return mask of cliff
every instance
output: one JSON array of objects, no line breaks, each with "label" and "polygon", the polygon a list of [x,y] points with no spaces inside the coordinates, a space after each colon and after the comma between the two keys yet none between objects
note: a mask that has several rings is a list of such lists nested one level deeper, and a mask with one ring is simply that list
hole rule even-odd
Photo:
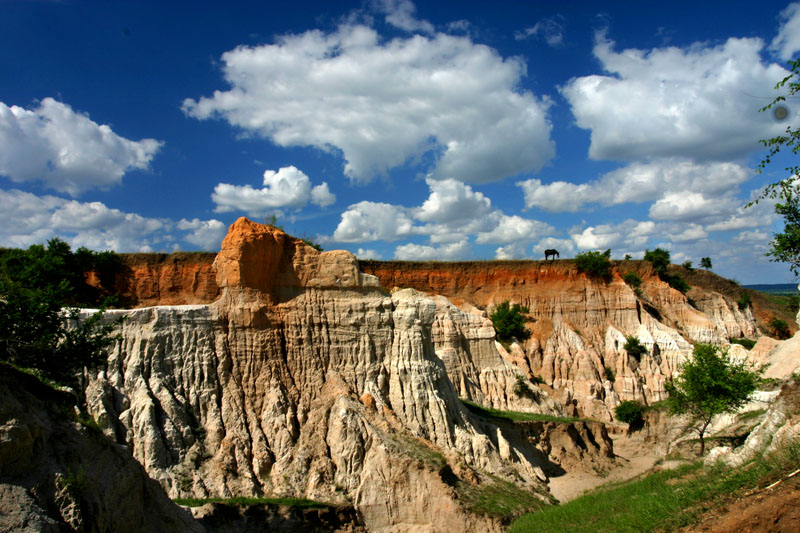
[{"label": "cliff", "polygon": [[89,424],[81,424],[74,414],[75,395],[46,386],[35,377],[18,371],[5,364],[0,364],[0,531],[30,532],[97,531],[131,532],[140,531],[204,531],[189,513],[171,502],[161,487],[147,476],[141,465],[134,460],[126,449],[111,442]]},{"label": "cliff", "polygon": [[297,496],[335,503],[353,502],[369,529],[491,531],[502,526],[496,518],[474,511],[476,504],[500,490],[512,490],[520,511],[549,503],[543,470],[570,453],[562,450],[570,442],[587,454],[609,454],[601,445],[604,428],[582,429],[573,435],[592,433],[591,446],[557,431],[559,447],[554,453],[545,441],[519,437],[466,410],[458,395],[470,397],[489,405],[555,413],[560,407],[531,382],[534,398],[520,398],[512,391],[520,372],[500,355],[486,315],[462,311],[443,298],[430,298],[412,289],[385,292],[375,277],[361,272],[354,256],[344,251],[320,252],[278,230],[242,219],[233,224],[214,263],[220,298],[211,304],[161,306],[108,312],[108,319],[127,314],[107,370],[94,378],[87,393],[90,410],[107,435],[124,444],[171,496],[222,497],[263,494]]}]

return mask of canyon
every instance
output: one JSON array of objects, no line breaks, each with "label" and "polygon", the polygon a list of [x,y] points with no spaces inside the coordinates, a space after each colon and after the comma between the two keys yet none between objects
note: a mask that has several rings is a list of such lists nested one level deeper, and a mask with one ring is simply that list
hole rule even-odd
[{"label": "canyon", "polygon": [[[104,287],[95,274],[87,278],[100,289],[115,292],[132,308],[106,311],[106,320],[125,316],[105,370],[91,377],[86,395],[87,409],[110,442],[134,458],[162,492],[152,498],[270,496],[309,498],[356,511],[360,524],[340,525],[335,529],[381,531],[501,531],[509,517],[554,503],[546,482],[569,472],[607,472],[618,464],[609,432],[622,430],[613,421],[613,408],[626,399],[652,404],[666,397],[664,385],[699,342],[720,344],[739,357],[773,362],[783,378],[796,370],[796,340],[780,342],[764,337],[764,309],[737,305],[738,288],[707,272],[697,272],[687,294],[674,290],[644,261],[614,261],[611,280],[598,280],[579,271],[572,260],[423,263],[359,261],[347,251],[321,252],[278,229],[241,218],[231,226],[219,253],[141,254],[125,256],[111,287]],[[527,340],[499,343],[488,314],[504,300],[527,307]],[[208,504],[189,513],[166,502],[164,516],[193,528],[214,530],[215,511]],[[475,406],[542,415],[542,420],[515,423]],[[486,510],[485,503],[499,493],[518,503],[504,514]],[[623,349],[628,336],[636,336],[648,351],[637,359]],[[730,338],[761,338],[751,353]],[[632,271],[643,281],[637,289],[622,279]]]}]

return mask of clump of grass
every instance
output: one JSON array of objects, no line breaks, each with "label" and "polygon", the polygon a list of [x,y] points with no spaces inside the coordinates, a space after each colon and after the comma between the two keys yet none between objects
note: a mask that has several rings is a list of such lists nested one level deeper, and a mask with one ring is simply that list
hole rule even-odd
[{"label": "clump of grass", "polygon": [[700,461],[680,466],[673,470],[662,471],[633,481],[606,485],[561,506],[545,508],[538,512],[520,517],[511,526],[510,532],[596,532],[604,531],[627,532],[654,531],[669,531],[695,524],[704,512],[743,492],[763,487],[794,470],[800,457],[800,440],[783,447],[780,451],[767,457],[761,457],[739,468],[730,468],[721,464],[704,467]]},{"label": "clump of grass", "polygon": [[492,482],[485,482],[478,485],[470,485],[461,481],[456,488],[459,498],[466,508],[475,513],[486,515],[507,520],[527,512],[534,512],[544,508],[550,501],[546,502],[540,497],[533,493],[520,488],[513,483],[492,476]]},{"label": "clump of grass", "polygon": [[744,338],[730,338],[729,340],[731,344],[738,344],[743,346],[750,351],[755,345],[756,341],[750,339]]},{"label": "clump of grass", "polygon": [[464,399],[460,399],[466,408],[473,413],[484,418],[493,419],[500,419],[510,421],[546,421],[562,423],[571,423],[583,421],[587,419],[562,417],[544,414],[499,410],[481,406],[477,404]]},{"label": "clump of grass", "polygon": [[327,503],[312,500],[297,498],[291,498],[249,497],[234,497],[232,498],[177,498],[173,500],[176,504],[188,507],[198,507],[210,503],[217,503],[234,506],[245,507],[256,505],[276,505],[293,507],[298,508],[329,508],[334,506]]}]

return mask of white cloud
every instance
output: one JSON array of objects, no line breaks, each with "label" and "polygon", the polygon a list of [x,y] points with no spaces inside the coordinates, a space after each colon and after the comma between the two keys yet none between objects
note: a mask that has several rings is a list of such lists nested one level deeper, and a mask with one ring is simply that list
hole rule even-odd
[{"label": "white cloud", "polygon": [[635,248],[644,246],[649,240],[651,236],[655,235],[658,228],[653,221],[638,221],[629,219],[615,225],[609,224],[587,227],[583,231],[573,230],[570,235],[577,248],[583,250],[603,250],[623,246],[627,248]]},{"label": "white cloud", "polygon": [[760,56],[764,43],[759,39],[730,39],[722,45],[714,46],[698,43],[685,48],[626,49],[620,52],[614,51],[614,43],[599,33],[593,52],[608,75],[593,75],[571,79],[560,91],[569,102],[579,127],[591,130],[590,158],[628,160],[678,156],[700,160],[734,158],[759,149],[758,139],[771,137],[780,133],[785,126],[774,123],[767,114],[758,112],[761,102],[750,95],[762,93],[788,74],[780,65],[763,63]]},{"label": "white cloud", "polygon": [[533,37],[543,38],[547,44],[552,47],[558,47],[563,45],[564,21],[564,17],[560,15],[540,20],[534,26],[525,28],[525,30],[515,32],[515,40],[524,40]]},{"label": "white cloud", "polygon": [[198,119],[222,118],[246,131],[266,137],[281,146],[312,146],[327,151],[340,151],[346,161],[344,172],[355,182],[367,182],[404,163],[419,163],[426,154],[438,156],[428,174],[431,178],[483,183],[538,170],[554,156],[554,144],[550,138],[551,125],[546,114],[551,101],[518,89],[527,67],[519,58],[502,58],[494,49],[472,42],[469,38],[439,33],[431,37],[418,35],[382,42],[374,29],[361,25],[343,25],[330,34],[317,30],[279,37],[275,44],[252,47],[241,46],[222,55],[224,75],[231,88],[197,100],[186,99],[182,107],[187,114]]},{"label": "white cloud", "polygon": [[[44,242],[53,237],[60,237],[76,248],[82,246],[97,250],[113,250],[119,252],[130,252],[160,250],[176,247],[178,239],[184,238],[194,244],[204,244],[206,249],[217,250],[222,237],[212,246],[211,234],[224,235],[225,227],[217,220],[203,221],[198,220],[174,222],[168,219],[150,218],[108,207],[100,202],[81,202],[48,195],[41,196],[17,190],[0,190],[0,246],[23,247]],[[193,231],[185,236],[184,231]]]},{"label": "white cloud", "polygon": [[778,35],[773,40],[770,45],[770,50],[774,51],[782,60],[787,61],[793,58],[794,54],[800,49],[800,3],[792,3],[783,10],[780,15],[782,22]]},{"label": "white cloud", "polygon": [[398,260],[414,260],[418,261],[433,260],[456,260],[465,258],[471,254],[471,249],[466,239],[456,242],[436,247],[411,243],[399,246],[395,249],[394,258]]},{"label": "white cloud", "polygon": [[528,257],[525,251],[526,245],[519,242],[515,242],[505,246],[498,247],[495,252],[495,259],[502,260],[522,259]]},{"label": "white cloud", "polygon": [[327,182],[324,182],[319,185],[314,186],[311,191],[311,203],[312,203],[321,207],[326,207],[336,202],[336,196],[330,192]]},{"label": "white cloud", "polygon": [[363,201],[348,207],[349,208],[342,214],[340,222],[333,234],[333,240],[340,242],[359,242],[379,240],[392,241],[412,235],[419,230],[415,227],[405,208],[391,204]]},{"label": "white cloud", "polygon": [[430,22],[416,19],[416,6],[409,0],[379,0],[375,3],[378,10],[386,14],[385,19],[387,23],[400,29],[410,32],[418,31],[430,34],[434,33],[434,27]]},{"label": "white cloud", "polygon": [[[738,186],[752,177],[752,170],[735,163],[725,162],[714,162],[698,163],[683,159],[671,158],[654,161],[633,163],[605,174],[600,179],[583,184],[558,181],[544,185],[538,178],[517,182],[524,194],[526,207],[536,207],[549,212],[578,212],[587,204],[615,205],[630,202],[638,203],[658,200],[657,204],[669,203],[669,198],[686,194],[699,194],[719,199],[718,205],[729,205],[733,196],[739,191]],[[660,206],[655,213],[664,213]]]},{"label": "white cloud", "polygon": [[200,220],[196,218],[191,220],[183,219],[179,221],[177,227],[181,230],[192,231],[182,238],[188,242],[198,246],[203,250],[215,251],[220,249],[221,243],[227,232],[227,228],[225,224],[220,221],[215,219],[207,220]]},{"label": "white cloud", "polygon": [[382,254],[372,249],[366,249],[358,248],[356,255],[358,259],[371,260],[382,260]]},{"label": "white cloud", "polygon": [[536,240],[544,235],[554,233],[555,229],[550,225],[540,221],[523,218],[517,215],[509,216],[503,215],[500,219],[500,221],[491,231],[479,233],[476,238],[476,243],[507,243],[520,241],[529,242]]},{"label": "white cloud", "polygon": [[443,224],[450,223],[460,223],[484,216],[491,212],[491,200],[479,192],[475,192],[471,187],[453,179],[439,181],[428,179],[427,183],[431,192],[429,196],[420,207],[413,210],[414,218],[424,222],[434,222]]},{"label": "white cloud", "polygon": [[300,208],[306,205],[310,200],[317,205],[324,206],[329,205],[335,201],[335,196],[331,194],[325,182],[312,188],[309,177],[294,166],[280,168],[277,172],[272,170],[265,170],[263,178],[263,188],[256,189],[248,185],[241,186],[224,183],[216,185],[212,194],[212,199],[216,205],[215,212],[222,212],[243,211],[254,217],[260,217],[277,209],[286,208]]},{"label": "white cloud", "polygon": [[692,242],[704,239],[708,237],[708,233],[703,228],[703,227],[697,224],[689,224],[678,234],[671,236],[671,241],[676,242]]},{"label": "white cloud", "polygon": [[751,243],[764,244],[770,241],[771,237],[766,232],[757,230],[751,231],[743,231],[738,235],[733,238],[733,241],[738,242]]},{"label": "white cloud", "polygon": [[70,106],[46,97],[37,108],[30,110],[0,102],[0,175],[8,176],[15,183],[39,181],[51,188],[75,196],[88,189],[95,188],[104,188],[121,183],[124,173],[134,169],[147,169],[151,160],[164,143],[151,139],[133,141],[115,134],[108,125],[100,125],[90,119],[87,115],[74,112]]},{"label": "white cloud", "polygon": [[702,193],[688,192],[682,192],[668,193],[651,206],[649,212],[650,217],[657,220],[688,221],[694,221],[707,219],[734,211],[741,202],[731,197],[708,197]]}]

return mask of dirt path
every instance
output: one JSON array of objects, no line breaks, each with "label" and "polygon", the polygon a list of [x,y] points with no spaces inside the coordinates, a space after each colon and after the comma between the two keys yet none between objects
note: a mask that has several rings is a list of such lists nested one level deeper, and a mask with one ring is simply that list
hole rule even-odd
[{"label": "dirt path", "polygon": [[569,501],[596,487],[609,482],[627,480],[651,469],[659,457],[652,452],[652,446],[644,444],[642,434],[636,434],[631,437],[625,435],[611,436],[614,443],[614,451],[617,456],[618,467],[604,475],[593,474],[582,472],[574,472],[550,479],[549,488],[552,494],[562,503]]}]

